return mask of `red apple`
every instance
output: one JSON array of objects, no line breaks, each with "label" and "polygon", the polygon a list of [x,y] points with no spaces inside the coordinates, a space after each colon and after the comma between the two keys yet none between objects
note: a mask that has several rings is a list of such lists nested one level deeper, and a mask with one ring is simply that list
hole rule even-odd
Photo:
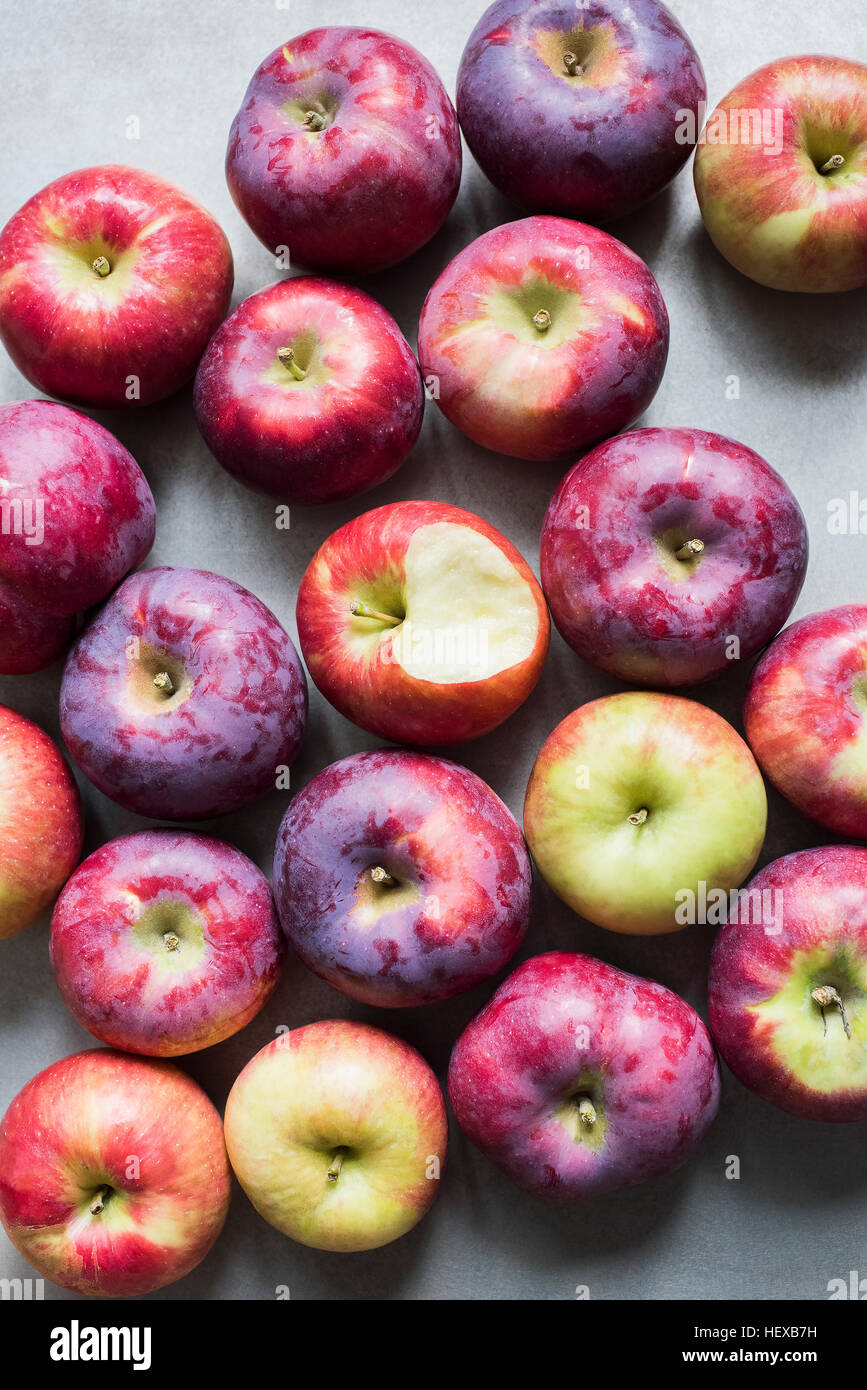
[{"label": "red apple", "polygon": [[39,1072],[15,1097],[0,1124],[0,1217],[12,1243],[42,1276],[74,1292],[109,1297],[141,1296],[184,1277],[203,1260],[222,1230],[229,1204],[231,1178],[218,1112],[198,1085],[171,1064],[99,1049],[72,1055]]},{"label": "red apple", "polygon": [[549,622],[544,597],[529,567],[509,541],[481,518],[447,503],[404,501],[367,512],[333,534],[316,553],[300,584],[297,607],[298,634],[309,673],[324,696],[345,716],[379,737],[417,745],[451,744],[474,738],[495,728],[525,700],[537,682],[549,647]]},{"label": "red apple", "polygon": [[15,675],[32,673],[48,667],[64,653],[70,643],[75,627],[74,618],[51,615],[28,602],[17,592],[0,579],[0,675]]},{"label": "red apple", "polygon": [[39,391],[81,404],[104,408],[152,403],[174,392],[192,375],[204,348],[228,309],[233,281],[232,253],[219,226],[200,204],[162,178],[120,164],[81,169],[57,179],[35,195],[12,217],[0,235],[0,337],[18,369]]}]

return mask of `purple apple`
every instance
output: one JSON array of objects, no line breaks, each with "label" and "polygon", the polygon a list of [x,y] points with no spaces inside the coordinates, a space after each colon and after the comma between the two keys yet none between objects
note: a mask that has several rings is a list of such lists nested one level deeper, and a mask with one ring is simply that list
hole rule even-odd
[{"label": "purple apple", "polygon": [[50,665],[66,651],[75,629],[74,618],[48,614],[29,603],[0,579],[0,675],[16,675],[36,672]]},{"label": "purple apple", "polygon": [[384,750],[355,754],[325,768],[293,799],[279,830],[274,867],[274,889],[280,918],[290,942],[310,969],[349,996],[372,1005],[407,1007],[445,999],[474,986],[495,973],[511,958],[524,936],[530,917],[531,868],[519,826],[503,803],[477,775],[454,763],[418,752]]}]

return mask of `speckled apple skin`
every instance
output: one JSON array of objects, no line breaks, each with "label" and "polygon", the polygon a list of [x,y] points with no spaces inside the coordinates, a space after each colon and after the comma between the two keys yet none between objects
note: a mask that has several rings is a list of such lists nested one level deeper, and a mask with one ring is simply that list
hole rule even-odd
[{"label": "speckled apple skin", "polygon": [[867,759],[864,752],[867,681],[867,604],[852,604],[810,615],[794,623],[777,638],[755,668],[745,699],[744,722],[747,738],[763,770],[782,795],[805,814],[841,836],[867,840]]},{"label": "speckled apple skin", "polygon": [[[423,377],[436,383],[435,401],[449,420],[474,442],[499,453],[532,461],[549,461],[565,457],[631,425],[651,403],[662,378],[668,354],[669,320],[659,287],[647,265],[622,242],[595,228],[561,218],[533,217],[495,228],[468,245],[441,274],[427,296],[420,318],[418,348]],[[540,278],[583,305],[583,327],[554,347],[524,342],[487,316],[491,295],[518,292]]]},{"label": "speckled apple skin", "polygon": [[[417,361],[394,319],[368,295],[352,287],[310,276],[284,280],[246,299],[216,333],[201,362],[196,376],[194,404],[200,431],[220,464],[243,484],[293,505],[314,505],[352,497],[386,480],[404,463],[419,436],[424,414],[424,392]],[[327,372],[327,381],[296,381],[286,369],[283,384],[272,377],[278,349],[311,332],[316,337],[315,372]]]},{"label": "speckled apple skin", "polygon": [[[423,56],[405,41],[369,28],[330,26],[308,31],[271,52],[253,76],[230,132],[226,160],[226,177],[232,197],[249,226],[272,253],[287,245],[293,263],[345,274],[376,272],[398,263],[423,246],[442,226],[458,194],[462,159],[457,115],[436,72]],[[300,115],[287,115],[286,103],[333,103],[334,120],[318,133],[304,129]]]},{"label": "speckled apple skin", "polygon": [[[774,1049],[775,1027],[754,1010],[786,988],[799,954],[818,952],[831,964],[839,954],[848,956],[861,980],[861,999],[867,978],[867,848],[835,845],[789,854],[765,866],[749,883],[745,891],[774,895],[769,902],[782,905],[778,920],[771,931],[763,921],[743,920],[725,922],[716,936],[709,968],[708,997],[711,1032],[724,1060],[740,1081],[772,1104],[802,1118],[836,1123],[867,1120],[867,1086],[843,1086],[837,1091],[821,1090],[799,1076]],[[851,1018],[852,1038],[841,1043],[858,1060],[863,1077],[867,1042],[859,1008]],[[826,981],[822,972],[804,986],[804,1005],[813,1015],[803,1025],[814,1029],[817,1043],[823,1031],[819,1013],[807,1001],[810,988]],[[840,1015],[833,1007],[827,1010],[828,1029],[841,1030]],[[830,983],[836,983],[836,970],[830,969]]]},{"label": "speckled apple skin", "polygon": [[[552,1201],[570,1202],[630,1187],[678,1168],[693,1154],[716,1114],[721,1088],[713,1043],[699,1015],[682,999],[658,983],[626,973],[587,955],[553,952],[527,960],[502,984],[484,1010],[466,1027],[453,1050],[447,1086],[454,1113],[468,1138],[522,1189]],[[593,1076],[592,1100],[607,1125],[598,1150],[572,1138],[555,1111],[577,1091],[584,1092]]]},{"label": "speckled apple skin", "polygon": [[[15,1097],[0,1123],[0,1218],[13,1245],[42,1276],[73,1292],[104,1297],[137,1297],[180,1279],[202,1262],[224,1225],[231,1194],[231,1177],[219,1114],[202,1089],[189,1077],[169,1063],[96,1048],[64,1058],[37,1074]],[[112,1216],[108,1203],[100,1216],[90,1215],[89,1204],[104,1183],[121,1211]],[[138,1176],[132,1176],[131,1156],[138,1159]]]},{"label": "speckled apple skin", "polygon": [[75,618],[51,615],[30,603],[0,579],[0,675],[14,675],[27,674],[47,668],[65,652],[72,638],[75,627]]},{"label": "speckled apple skin", "polygon": [[[567,474],[548,507],[541,538],[541,580],[555,622],[562,636],[581,657],[624,681],[671,688],[711,679],[764,647],[786,622],[802,587],[808,559],[807,528],[801,509],[782,477],[752,449],[731,439],[701,430],[653,428],[630,432],[597,447]],[[676,577],[665,566],[656,540],[676,528],[687,539],[700,538],[705,548],[699,560],[683,564],[670,555]],[[738,639],[737,658],[728,657],[730,638]]]},{"label": "speckled apple skin", "polygon": [[[159,819],[192,820],[223,814],[247,804],[274,785],[278,768],[292,764],[306,723],[307,683],[292,641],[269,609],[254,595],[230,579],[202,570],[162,567],[128,577],[73,646],[65,668],[60,699],[61,727],[71,754],[86,775],[105,794],[129,810]],[[191,694],[172,709],[159,711],[132,696],[131,680],[137,643],[167,653],[184,664],[192,680]]]},{"label": "speckled apple skin", "polygon": [[[531,870],[521,831],[505,805],[483,781],[467,769],[440,758],[404,750],[382,750],[351,755],[323,770],[294,798],[278,831],[273,880],[279,915],[290,942],[307,966],[342,992],[365,1003],[389,1007],[411,1007],[451,997],[492,976],[511,958],[526,933],[530,915]],[[400,889],[413,884],[418,897],[389,910],[387,892],[376,918],[368,917],[356,894],[371,868],[379,866],[396,878]]]},{"label": "speckled apple skin", "polygon": [[[704,73],[696,50],[670,10],[655,0],[581,0],[499,0],[485,12],[468,41],[458,74],[457,105],[463,133],[481,169],[502,192],[533,212],[549,212],[593,222],[606,221],[633,210],[667,185],[685,163],[693,147],[677,139],[681,111],[696,111],[706,95]],[[575,79],[549,66],[538,49],[556,35],[570,35],[580,27],[600,38],[599,56],[587,62],[587,76]]]},{"label": "speckled apple skin", "polygon": [[0,534],[0,577],[45,613],[68,616],[88,608],[103,600],[128,572],[145,561],[155,536],[155,504],[150,488],[135,459],[107,429],[79,412],[49,401],[27,400],[0,406],[0,497],[42,502],[44,534],[38,544],[28,544],[26,534]]},{"label": "speckled apple skin", "polygon": [[[101,1042],[125,1051],[171,1058],[214,1045],[237,1032],[259,1012],[276,987],[285,949],[270,888],[262,873],[242,852],[221,841],[184,831],[146,830],[108,842],[82,863],[65,886],[51,917],[50,953],[60,993],[76,1020]],[[165,902],[182,904],[195,918],[203,937],[202,952],[178,925],[177,968],[161,969],[165,955],[136,937],[135,930],[143,912]]]}]

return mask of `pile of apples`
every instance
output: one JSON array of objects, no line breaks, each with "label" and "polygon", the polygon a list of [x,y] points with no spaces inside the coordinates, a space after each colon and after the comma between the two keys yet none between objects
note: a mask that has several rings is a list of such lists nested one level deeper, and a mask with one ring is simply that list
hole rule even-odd
[{"label": "pile of apples", "polygon": [[[23,1087],[0,1124],[0,1216],[16,1248],[48,1279],[86,1294],[140,1295],[184,1276],[208,1253],[225,1220],[233,1171],[261,1216],[295,1240],[326,1251],[371,1250],[408,1232],[434,1202],[444,1170],[448,1122],[440,1083],[418,1052],[380,1027],[330,1019],[276,1036],[240,1073],[221,1117],[201,1089],[169,1060],[219,1043],[249,1023],[276,988],[287,945],[338,992],[382,1010],[436,1004],[495,977],[520,947],[531,924],[532,866],[577,914],[615,933],[671,933],[698,919],[718,924],[709,977],[709,1027],[672,991],[580,953],[537,953],[509,975],[455,1043],[447,1081],[451,1106],[464,1134],[528,1193],[565,1202],[610,1192],[674,1169],[693,1153],[715,1116],[721,1087],[716,1047],[744,1084],[796,1116],[831,1121],[867,1120],[867,848],[842,843],[789,855],[749,879],[765,840],[765,774],[791,802],[837,837],[867,841],[867,605],[854,604],[787,624],[809,562],[806,521],[785,479],[747,445],[700,429],[630,429],[658,390],[670,332],[660,288],[644,261],[599,226],[644,203],[677,175],[695,144],[706,84],[694,45],[659,0],[496,0],[473,30],[459,72],[456,111],[432,66],[406,42],[369,29],[322,27],[278,47],[255,73],[229,136],[225,175],[239,211],[278,262],[318,272],[280,279],[229,312],[233,258],[221,229],[197,202],[156,176],[120,166],[77,170],[36,193],[0,233],[0,337],[20,372],[47,397],[0,405],[0,673],[23,678],[65,656],[59,722],[78,771],[119,806],[165,824],[106,842],[83,862],[81,797],[64,756],[33,722],[0,706],[0,937],[13,937],[53,904],[49,947],[61,997],[102,1047],[57,1061]],[[568,466],[541,527],[540,582],[507,537],[450,501],[405,500],[359,514],[313,554],[296,598],[300,656],[334,709],[390,745],[327,765],[292,799],[277,836],[272,886],[239,849],[183,825],[250,805],[288,771],[304,738],[308,681],[292,640],[259,598],[224,576],[178,567],[142,569],[155,535],[154,499],[138,464],[110,433],[76,408],[135,407],[166,398],[194,375],[195,416],[212,454],[237,480],[290,506],[356,497],[396,473],[419,438],[427,395],[458,430],[494,452]],[[844,59],[801,56],[755,72],[713,112],[694,161],[698,201],[711,238],[740,271],[775,289],[823,293],[867,284],[867,67]],[[532,695],[549,650],[550,616],[575,654],[632,687],[575,709],[540,748],[527,789],[523,832],[496,793],[468,769],[433,752],[492,731]],[[417,360],[392,317],[350,279],[402,263],[441,228],[460,189],[462,131],[483,172],[530,215],[481,235],[447,266],[423,304]],[[678,693],[756,657],[740,734],[712,710]],[[781,112],[780,147],[770,159],[765,124],[742,117]]]}]

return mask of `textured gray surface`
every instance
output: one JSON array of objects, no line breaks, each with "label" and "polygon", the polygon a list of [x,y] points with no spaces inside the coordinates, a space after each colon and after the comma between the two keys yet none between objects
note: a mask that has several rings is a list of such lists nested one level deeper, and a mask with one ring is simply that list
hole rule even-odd
[{"label": "textured gray surface", "polygon": [[[224,1235],[200,1270],[155,1298],[272,1298],[277,1285],[289,1285],[293,1298],[408,1299],[572,1299],[579,1284],[594,1298],[824,1298],[829,1279],[867,1270],[867,1168],[863,1128],[800,1123],[759,1102],[725,1073],[722,1112],[699,1157],[682,1172],[656,1184],[570,1211],[551,1211],[520,1195],[452,1130],[451,1162],[438,1205],[417,1230],[389,1249],[353,1256],[321,1254],[293,1245],[261,1221],[237,1191]],[[54,176],[91,163],[123,161],[161,173],[199,196],[221,221],[236,254],[236,302],[275,279],[273,263],[235,213],[221,168],[227,129],[255,66],[279,42],[323,22],[373,25],[402,35],[427,54],[452,92],[462,48],[484,0],[330,0],[244,0],[51,3],[31,0],[25,22],[8,2],[0,14],[0,222]],[[612,229],[651,263],[673,320],[670,366],[645,423],[698,426],[738,437],[767,457],[793,485],[809,522],[813,557],[797,614],[864,597],[865,537],[829,534],[828,501],[864,488],[865,293],[807,300],[766,291],[741,278],[718,257],[703,234],[688,172],[650,207]],[[210,458],[195,429],[188,390],[166,405],[130,415],[100,416],[138,457],[156,494],[159,522],[152,562],[212,568],[249,586],[294,633],[294,597],[304,566],[324,538],[361,508],[405,497],[441,498],[477,511],[507,534],[535,567],[542,519],[558,470],[497,458],[468,444],[429,406],[422,440],[401,474],[363,501],[294,515],[289,533],[276,531],[270,504],[237,487]],[[860,0],[676,0],[674,7],[703,56],[712,103],[752,68],[792,52],[835,52],[867,61],[867,10]],[[488,996],[485,988],[429,1011],[386,1013],[354,1006],[294,963],[265,1012],[235,1038],[184,1063],[221,1107],[236,1073],[279,1027],[349,1013],[391,1028],[417,1045],[443,1077],[453,1039]],[[0,1108],[37,1070],[92,1041],[69,1017],[54,987],[43,923],[3,945],[0,975]],[[580,662],[555,635],[548,666],[534,695],[504,729],[456,752],[520,813],[527,776],[541,742],[564,714],[615,685]],[[666,983],[705,1012],[705,969],[712,928],[647,940],[614,937],[579,920],[540,886],[524,956],[553,948],[582,949]],[[414,341],[420,304],[436,275],[474,236],[519,214],[495,194],[468,157],[459,201],[444,231],[411,262],[368,285]],[[314,692],[306,747],[294,778],[296,788],[327,763],[375,742],[338,716]],[[267,871],[286,794],[276,793],[253,809],[206,827],[246,851]],[[37,676],[0,680],[0,699],[56,733],[59,668]],[[823,835],[773,796],[764,861],[823,840]],[[143,825],[86,785],[87,849]],[[744,677],[734,673],[700,696],[738,724]],[[0,400],[35,394],[2,355]],[[27,1275],[27,1267],[0,1233],[0,1276]],[[728,1155],[740,1157],[740,1181],[724,1177]],[[140,139],[126,138],[128,117],[140,118]],[[726,396],[730,376],[739,377],[739,399]]]}]

